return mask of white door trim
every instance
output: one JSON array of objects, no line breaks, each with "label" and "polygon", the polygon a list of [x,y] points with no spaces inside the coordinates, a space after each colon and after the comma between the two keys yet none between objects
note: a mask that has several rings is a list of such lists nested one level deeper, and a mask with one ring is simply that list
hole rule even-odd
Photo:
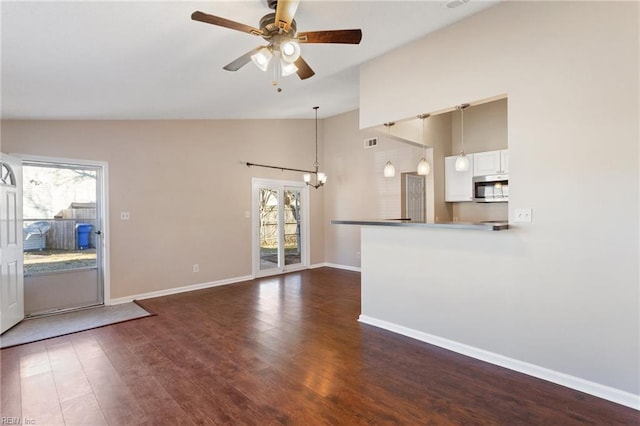
[{"label": "white door trim", "polygon": [[103,200],[100,213],[103,219],[101,240],[102,242],[103,281],[104,305],[106,306],[111,304],[110,280],[110,259],[109,255],[110,251],[109,210],[109,187],[108,189],[109,175],[108,162],[81,159],[41,156],[16,153],[12,153],[11,155],[25,162],[57,163],[83,166],[100,167],[102,172],[102,181],[99,190],[102,194]]}]

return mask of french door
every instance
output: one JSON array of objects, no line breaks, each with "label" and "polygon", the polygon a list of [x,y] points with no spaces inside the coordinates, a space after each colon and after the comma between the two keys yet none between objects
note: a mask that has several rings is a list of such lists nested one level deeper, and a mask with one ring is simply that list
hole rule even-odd
[{"label": "french door", "polygon": [[309,263],[308,249],[309,245],[308,236],[308,188],[304,183],[261,179],[254,178],[252,182],[253,238],[253,275],[257,277],[278,274],[289,271],[306,268]]}]

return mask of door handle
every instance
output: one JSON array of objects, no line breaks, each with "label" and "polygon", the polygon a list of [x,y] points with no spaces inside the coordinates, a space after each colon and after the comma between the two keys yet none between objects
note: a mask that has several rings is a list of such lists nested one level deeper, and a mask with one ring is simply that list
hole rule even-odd
[{"label": "door handle", "polygon": [[101,230],[97,230],[93,232],[97,235],[101,235],[102,234]]}]

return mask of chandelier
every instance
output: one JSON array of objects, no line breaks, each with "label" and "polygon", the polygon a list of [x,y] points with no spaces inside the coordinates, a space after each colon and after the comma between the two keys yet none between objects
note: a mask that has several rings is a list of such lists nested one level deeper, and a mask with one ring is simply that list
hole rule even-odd
[{"label": "chandelier", "polygon": [[[303,179],[306,184],[315,188],[316,189],[325,184],[327,179],[327,175],[323,172],[319,172],[318,151],[318,112],[319,106],[312,107],[315,111],[315,152],[314,173],[306,173],[303,175]],[[315,184],[311,182],[312,174],[315,174]]]}]

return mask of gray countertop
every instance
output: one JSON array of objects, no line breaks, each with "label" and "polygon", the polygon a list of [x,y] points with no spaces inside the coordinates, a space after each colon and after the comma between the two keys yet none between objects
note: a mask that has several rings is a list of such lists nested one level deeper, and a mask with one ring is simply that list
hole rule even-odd
[{"label": "gray countertop", "polygon": [[468,230],[499,231],[510,229],[507,221],[492,221],[472,223],[473,222],[448,222],[432,223],[411,221],[410,219],[381,219],[377,220],[332,220],[330,224],[341,225],[357,225],[380,226],[410,227],[433,228],[459,229]]}]

